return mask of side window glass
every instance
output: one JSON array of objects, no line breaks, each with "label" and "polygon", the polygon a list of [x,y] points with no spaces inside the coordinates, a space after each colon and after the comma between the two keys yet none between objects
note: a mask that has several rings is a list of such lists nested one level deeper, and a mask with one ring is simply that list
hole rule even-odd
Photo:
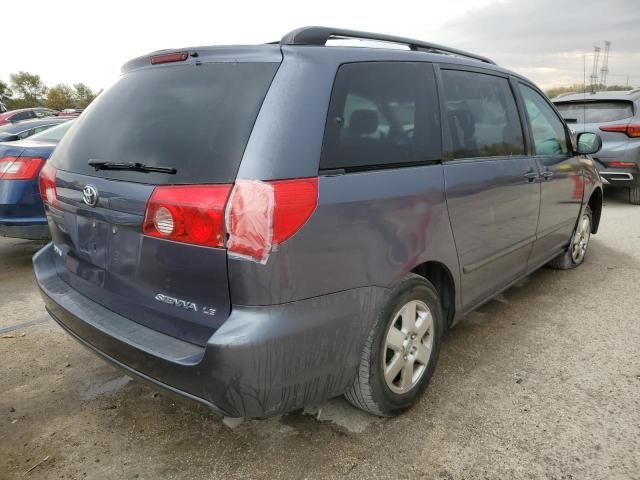
[{"label": "side window glass", "polygon": [[342,65],[336,74],[327,120],[320,164],[320,169],[345,168],[369,168],[415,163],[441,159],[441,136],[439,120],[439,110],[433,70],[431,65],[417,62],[363,62]]},{"label": "side window glass", "polygon": [[24,139],[34,134],[35,133],[34,129],[29,129],[18,134],[18,136],[20,139]]},{"label": "side window glass", "polygon": [[442,75],[446,108],[445,117],[447,119],[452,147],[453,158],[466,158],[523,155],[525,151],[523,133],[514,97],[507,79],[491,75],[455,70],[443,70]]},{"label": "side window glass", "polygon": [[34,128],[33,131],[32,135],[38,133],[42,132],[42,131],[46,130],[52,126],[50,125],[44,125],[46,126],[42,126]]},{"label": "side window glass", "polygon": [[567,143],[566,132],[563,124],[546,100],[537,92],[533,89],[523,84],[518,84],[523,97],[527,114],[531,127],[535,149],[535,154],[539,156],[566,156],[569,152]]},{"label": "side window glass", "polygon": [[28,112],[20,112],[15,114],[11,117],[11,121],[20,121],[29,118],[28,116]]}]

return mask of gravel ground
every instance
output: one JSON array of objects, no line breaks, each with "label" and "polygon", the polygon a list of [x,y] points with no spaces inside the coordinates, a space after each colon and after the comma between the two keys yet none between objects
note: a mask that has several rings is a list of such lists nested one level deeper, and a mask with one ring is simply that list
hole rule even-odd
[{"label": "gravel ground", "polygon": [[31,242],[0,239],[0,478],[68,479],[337,478],[416,478],[439,479],[510,478],[591,479],[640,479],[640,210],[609,194],[599,234],[593,238],[585,265],[574,271],[540,270],[475,312],[446,336],[440,362],[428,392],[415,408],[395,419],[379,419],[359,412],[340,399],[285,416],[262,421],[247,421],[232,431],[223,426],[220,418],[200,406],[165,397],[130,379],[88,352],[47,318],[33,280],[30,258],[40,246]]}]

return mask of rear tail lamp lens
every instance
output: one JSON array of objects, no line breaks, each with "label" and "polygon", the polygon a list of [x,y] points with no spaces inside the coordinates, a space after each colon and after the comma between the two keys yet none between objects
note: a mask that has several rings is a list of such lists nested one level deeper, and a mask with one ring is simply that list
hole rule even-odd
[{"label": "rear tail lamp lens", "polygon": [[621,125],[616,125],[604,126],[600,127],[600,131],[611,132],[623,133],[631,138],[635,138],[640,137],[640,124],[629,124],[625,125],[623,124]]},{"label": "rear tail lamp lens", "polygon": [[615,161],[610,161],[612,162],[607,162],[610,167],[623,168],[631,168],[636,166],[637,164],[633,162]]},{"label": "rear tail lamp lens", "polygon": [[264,182],[244,180],[240,180],[236,183],[227,206],[226,225],[229,238],[226,246],[230,254],[255,260],[261,262],[266,262],[272,247],[282,243],[289,239],[305,224],[317,207],[318,197],[318,178],[314,177],[301,179]]},{"label": "rear tail lamp lens", "polygon": [[224,229],[224,210],[232,185],[198,185],[196,186],[176,186],[156,187],[148,203],[143,224],[143,233],[150,236],[191,244],[213,247],[219,247],[224,245],[225,236]]},{"label": "rear tail lamp lens", "polygon": [[29,180],[34,179],[42,167],[46,160],[40,157],[5,157],[0,160],[0,179],[5,180]]},{"label": "rear tail lamp lens", "polygon": [[228,236],[226,246],[231,255],[265,263],[271,249],[292,237],[306,222],[318,205],[318,178],[271,181],[267,182],[247,180],[239,180],[233,185],[166,186],[156,187],[147,205],[142,233],[158,238],[211,247],[225,246],[225,232]]},{"label": "rear tail lamp lens", "polygon": [[50,163],[46,163],[40,172],[39,179],[39,186],[40,194],[44,202],[53,206],[57,205],[58,197],[57,199],[56,178],[57,171]]}]

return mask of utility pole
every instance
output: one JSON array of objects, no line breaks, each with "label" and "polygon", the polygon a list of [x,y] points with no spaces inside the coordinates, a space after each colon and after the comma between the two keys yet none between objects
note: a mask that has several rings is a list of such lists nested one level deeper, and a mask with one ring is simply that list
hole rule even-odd
[{"label": "utility pole", "polygon": [[590,79],[591,79],[591,89],[592,93],[595,93],[596,84],[598,83],[598,69],[599,61],[600,47],[594,45],[594,56],[592,72]]},{"label": "utility pole", "polygon": [[610,46],[611,45],[609,41],[605,41],[604,45],[605,45],[603,60],[601,72],[601,77],[600,82],[606,89],[607,81],[608,69],[608,65]]}]

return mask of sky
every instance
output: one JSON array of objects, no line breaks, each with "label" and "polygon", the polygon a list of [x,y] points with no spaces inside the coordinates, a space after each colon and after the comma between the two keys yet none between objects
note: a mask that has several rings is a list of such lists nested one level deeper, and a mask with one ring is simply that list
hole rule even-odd
[{"label": "sky", "polygon": [[594,45],[603,46],[605,39],[611,42],[608,83],[640,85],[640,0],[430,0],[394,2],[371,0],[327,0],[316,2],[280,0],[255,2],[182,0],[178,2],[135,0],[29,0],[24,22],[19,21],[21,9],[3,10],[0,49],[0,79],[8,81],[10,73],[23,70],[39,74],[47,85],[84,82],[96,90],[108,87],[119,75],[121,65],[132,58],[158,49],[189,46],[263,43],[280,39],[283,34],[300,26],[323,25],[407,36],[467,50],[492,58],[500,65],[526,76],[543,88],[582,82],[585,65],[587,78],[591,74]]}]

